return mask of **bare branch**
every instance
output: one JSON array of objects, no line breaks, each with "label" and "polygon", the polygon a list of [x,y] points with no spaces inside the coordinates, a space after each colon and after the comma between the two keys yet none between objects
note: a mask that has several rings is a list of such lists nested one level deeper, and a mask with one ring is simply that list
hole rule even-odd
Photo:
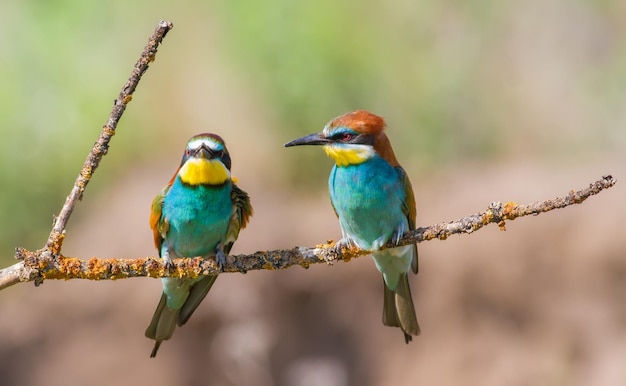
[{"label": "bare branch", "polygon": [[[19,248],[16,253],[24,262],[0,271],[0,289],[22,281],[31,281],[29,270],[37,270],[43,279],[73,279],[112,280],[135,277],[196,277],[200,275],[228,272],[246,272],[252,270],[273,269],[282,269],[297,265],[307,268],[311,264],[325,262],[330,264],[339,260],[347,261],[354,257],[368,254],[368,251],[345,249],[338,250],[333,242],[312,248],[298,247],[288,250],[261,251],[248,255],[239,255],[229,256],[223,270],[220,272],[214,261],[197,258],[174,260],[176,268],[170,272],[166,271],[160,259],[152,257],[133,259],[106,259],[92,258],[87,260],[71,257],[64,257],[55,261],[41,257],[41,251],[31,252]],[[581,203],[589,197],[615,185],[616,180],[608,174],[585,188],[554,199],[527,204],[493,202],[485,211],[454,221],[437,224],[405,233],[398,243],[388,243],[386,248],[436,239],[444,240],[454,234],[471,233],[489,224],[496,224],[505,231],[505,221],[531,215],[535,215]]]},{"label": "bare branch", "polygon": [[136,63],[130,76],[114,103],[111,113],[100,135],[92,148],[83,165],[79,175],[59,214],[56,218],[53,227],[46,244],[46,248],[50,250],[53,256],[59,255],[67,223],[78,200],[81,200],[85,189],[102,158],[107,153],[110,140],[114,134],[118,123],[128,104],[132,99],[132,95],[143,75],[147,70],[150,63],[154,61],[158,46],[169,31],[173,28],[173,23],[166,21],[160,21]]},{"label": "bare branch", "polygon": [[45,247],[33,253],[21,248],[16,248],[15,258],[23,261],[0,271],[0,290],[19,282],[32,281],[37,285],[43,281],[40,269],[45,272],[50,267],[71,265],[72,261],[63,262],[64,257],[60,253],[67,223],[77,202],[82,199],[86,187],[104,156],[108,151],[109,143],[124,112],[128,103],[132,100],[132,96],[139,82],[151,63],[155,60],[158,46],[173,27],[171,22],[162,20],[157,25],[135,65],[129,78],[122,88],[118,97],[114,102],[113,108],[102,131],[87,157],[69,195],[59,214],[55,219],[53,227],[46,243]]}]

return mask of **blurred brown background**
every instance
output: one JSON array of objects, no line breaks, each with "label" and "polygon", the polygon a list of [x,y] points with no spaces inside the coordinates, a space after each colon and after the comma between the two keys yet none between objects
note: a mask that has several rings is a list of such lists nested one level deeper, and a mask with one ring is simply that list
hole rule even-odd
[{"label": "blurred brown background", "polygon": [[153,27],[164,17],[175,24],[120,124],[109,153],[70,222],[63,252],[69,256],[135,257],[155,254],[148,223],[150,201],[175,171],[188,136],[209,130],[224,136],[233,159],[233,173],[251,196],[256,213],[233,250],[234,254],[315,244],[341,235],[327,196],[326,179],[332,164],[319,149],[283,149],[283,142],[321,129],[328,119],[361,107],[385,116],[397,155],[412,180],[417,199],[419,226],[455,219],[483,210],[493,200],[531,202],[565,194],[609,173],[617,177],[619,185],[579,206],[509,223],[505,233],[492,226],[474,234],[420,244],[420,273],[411,283],[423,334],[407,346],[398,330],[381,326],[382,293],[380,277],[369,257],[329,266],[223,275],[189,323],[163,345],[156,360],[147,358],[153,343],[142,335],[161,293],[158,279],[136,279],[113,282],[47,281],[39,288],[23,283],[0,292],[0,383],[8,385],[106,385],[111,384],[210,385],[617,385],[626,383],[626,241],[623,232],[626,130],[626,3],[620,0],[495,2],[483,1],[281,1],[85,2],[74,0],[44,2],[8,0],[0,8],[0,216],[4,225],[0,237],[1,265],[11,265],[14,247],[39,248],[110,108]]}]

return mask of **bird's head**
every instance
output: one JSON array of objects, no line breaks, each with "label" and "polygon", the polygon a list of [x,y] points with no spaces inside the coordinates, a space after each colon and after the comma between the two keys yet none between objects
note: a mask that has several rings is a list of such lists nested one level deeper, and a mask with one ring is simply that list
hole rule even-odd
[{"label": "bird's head", "polygon": [[294,140],[286,144],[285,147],[305,145],[322,145],[327,155],[331,157],[338,166],[345,166],[359,164],[368,160],[378,154],[395,166],[397,162],[390,144],[384,132],[386,124],[383,118],[364,110],[357,110],[339,116],[330,121],[324,128],[322,132],[308,135]]},{"label": "bird's head", "polygon": [[215,134],[203,133],[193,137],[188,141],[177,175],[183,183],[194,186],[199,185],[221,185],[230,180],[230,175],[231,159],[222,138]]}]

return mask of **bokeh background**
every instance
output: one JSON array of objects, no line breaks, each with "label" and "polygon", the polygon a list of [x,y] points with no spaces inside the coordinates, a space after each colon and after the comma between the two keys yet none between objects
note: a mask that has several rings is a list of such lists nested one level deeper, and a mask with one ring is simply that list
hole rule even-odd
[{"label": "bokeh background", "polygon": [[614,385],[626,383],[626,239],[624,233],[626,156],[626,2],[620,0],[438,1],[250,1],[28,1],[4,0],[0,12],[0,263],[10,266],[15,246],[41,247],[88,150],[96,138],[121,87],[158,20],[168,19],[175,23],[122,119],[110,150],[70,221],[63,251],[68,256],[135,257],[155,254],[148,223],[150,201],[176,170],[187,137],[202,131],[217,132],[225,138],[233,159],[233,172],[251,195],[256,213],[232,252],[241,253],[314,244],[341,237],[327,197],[326,180],[331,163],[318,148],[283,149],[283,142],[321,129],[328,120],[347,111],[364,108],[385,116],[397,155],[412,180],[417,199],[419,226],[455,219],[483,210],[493,200],[528,202],[559,196],[611,172],[619,185],[579,206],[509,223],[505,233],[492,226],[474,234],[420,244],[420,273],[411,283],[423,334],[406,346],[399,331],[381,326],[382,293],[380,277],[368,257],[329,266],[223,275],[189,323],[163,345],[156,360],[147,358],[153,343],[142,335],[160,295],[160,281],[151,279],[99,282],[77,281],[17,285],[0,292],[0,382],[4,385],[76,384],[225,385]]}]

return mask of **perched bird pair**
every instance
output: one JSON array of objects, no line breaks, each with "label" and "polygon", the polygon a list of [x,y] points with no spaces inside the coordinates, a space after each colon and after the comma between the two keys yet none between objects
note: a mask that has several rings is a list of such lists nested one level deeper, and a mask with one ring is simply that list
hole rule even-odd
[{"label": "perched bird pair", "polygon": [[[416,213],[413,191],[406,173],[398,163],[384,130],[386,124],[382,118],[366,111],[358,110],[338,117],[327,124],[322,132],[305,136],[289,142],[284,146],[320,145],[335,162],[329,178],[329,186],[331,202],[339,221],[343,236],[341,243],[371,251],[376,266],[383,276],[384,297],[383,324],[401,328],[407,343],[420,332],[409,287],[408,272],[417,273],[417,249],[415,244],[379,251],[389,240],[397,240],[404,232],[414,229]],[[223,140],[215,134],[201,134],[191,138],[187,145],[180,167],[170,182],[153,201],[150,221],[155,243],[161,257],[169,264],[177,257],[214,257],[221,265],[242,228],[246,225],[252,213],[248,195],[234,184],[230,174],[231,161]],[[206,276],[194,280],[169,278],[162,279],[164,290],[151,322],[146,331],[146,336],[156,341],[151,357],[155,356],[162,341],[171,338],[177,323],[180,327],[186,322],[213,285],[217,276]]]}]

